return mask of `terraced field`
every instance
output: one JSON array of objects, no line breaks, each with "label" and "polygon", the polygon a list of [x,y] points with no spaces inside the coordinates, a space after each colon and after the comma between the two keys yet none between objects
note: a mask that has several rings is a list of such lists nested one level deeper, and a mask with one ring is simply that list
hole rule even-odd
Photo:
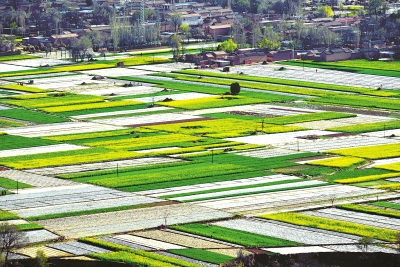
[{"label": "terraced field", "polygon": [[[17,225],[27,236],[26,246],[15,253],[13,257],[34,257],[40,248],[50,257],[83,256],[144,266],[215,267],[236,257],[237,253],[286,253],[348,251],[362,251],[361,239],[367,237],[373,240],[367,251],[395,253],[393,243],[400,230],[400,171],[398,103],[400,78],[377,76],[323,69],[316,76],[314,70],[287,66],[285,71],[274,71],[280,64],[236,66],[231,70],[243,71],[244,75],[222,74],[214,70],[186,70],[190,65],[171,63],[135,66],[152,63],[150,57],[131,57],[95,63],[60,65],[58,60],[49,61],[53,67],[44,69],[39,67],[46,59],[24,59],[13,64],[1,62],[0,69],[7,68],[0,76],[5,79],[0,100],[0,189],[7,194],[0,197],[0,220]],[[234,96],[228,94],[230,82],[242,83],[241,94]],[[34,79],[34,86],[21,86],[14,83]],[[114,68],[116,60],[125,60],[127,68]],[[102,75],[104,79],[93,79],[93,75]],[[373,88],[382,85],[384,89],[378,91]],[[64,242],[51,242],[65,238]],[[156,63],[166,62],[157,58]]]}]

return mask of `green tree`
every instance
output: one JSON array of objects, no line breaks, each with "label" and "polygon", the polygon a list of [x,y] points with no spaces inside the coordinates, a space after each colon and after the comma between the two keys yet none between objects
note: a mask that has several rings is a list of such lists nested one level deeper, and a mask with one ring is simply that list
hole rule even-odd
[{"label": "green tree", "polygon": [[188,44],[189,42],[190,32],[191,28],[188,24],[184,23],[182,24],[181,24],[179,28],[180,32],[182,32],[182,34],[184,34],[187,38]]},{"label": "green tree", "polygon": [[223,50],[227,52],[232,53],[237,48],[237,44],[231,39],[227,40],[221,43],[220,44],[218,49],[221,50]]},{"label": "green tree", "polygon": [[237,82],[235,82],[231,84],[230,87],[230,91],[232,95],[238,95],[240,92],[240,88],[241,90],[240,84]]},{"label": "green tree", "polygon": [[321,17],[333,17],[334,15],[332,8],[329,6],[320,6],[315,12],[315,14]]},{"label": "green tree", "polygon": [[373,243],[373,239],[369,237],[363,236],[365,237],[360,238],[357,245],[363,252],[367,252],[368,250],[368,246],[372,245]]},{"label": "green tree", "polygon": [[258,46],[261,48],[265,48],[269,50],[275,50],[279,48],[280,47],[280,43],[276,41],[270,40],[264,37],[261,42],[260,42]]}]

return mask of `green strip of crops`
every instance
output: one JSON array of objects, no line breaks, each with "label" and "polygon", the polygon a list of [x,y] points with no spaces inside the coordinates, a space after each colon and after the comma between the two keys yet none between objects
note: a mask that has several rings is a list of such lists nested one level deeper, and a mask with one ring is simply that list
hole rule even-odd
[{"label": "green strip of crops", "polygon": [[369,237],[374,239],[378,239],[391,242],[395,240],[395,236],[398,232],[398,231],[381,228],[370,226],[338,220],[322,218],[318,217],[295,213],[287,212],[289,213],[281,213],[261,215],[257,217],[261,218],[280,221],[292,224],[315,228],[356,235],[363,237]]},{"label": "green strip of crops", "polygon": [[114,188],[158,183],[162,182],[184,180],[188,180],[197,178],[208,177],[252,171],[252,168],[245,168],[232,164],[199,163],[201,164],[192,164],[190,169],[185,166],[178,166],[165,169],[161,173],[153,170],[136,172],[134,176],[130,173],[123,173],[118,176],[120,177],[115,177],[115,174],[85,179],[85,182],[97,185]]},{"label": "green strip of crops", "polygon": [[0,56],[0,61],[11,61],[27,59],[31,59],[40,58],[40,57],[24,54],[20,54],[16,55],[12,55]]},{"label": "green strip of crops", "polygon": [[30,223],[26,224],[21,224],[15,225],[19,228],[17,229],[21,231],[26,231],[37,230],[44,229],[44,227],[38,224],[34,223]]},{"label": "green strip of crops", "polygon": [[379,202],[374,202],[369,204],[381,207],[393,209],[400,210],[400,204],[390,203],[391,202],[377,201]]},{"label": "green strip of crops", "polygon": [[371,123],[361,124],[346,126],[332,128],[326,129],[330,131],[345,132],[357,134],[370,132],[379,131],[389,130],[396,129],[400,128],[400,120],[394,120],[390,121],[380,122],[375,123]]},{"label": "green strip of crops", "polygon": [[362,212],[370,214],[379,215],[396,218],[400,218],[400,211],[388,210],[385,209],[368,206],[352,204],[343,204],[337,206],[338,208],[348,210]]},{"label": "green strip of crops", "polygon": [[177,187],[191,185],[203,184],[210,183],[226,181],[231,181],[239,179],[243,179],[256,177],[273,174],[274,173],[263,171],[248,171],[246,172],[238,173],[215,176],[209,177],[205,177],[187,180],[172,181],[155,183],[153,184],[139,185],[135,185],[127,187],[118,187],[117,189],[122,191],[131,192],[135,192],[151,190],[157,189]]},{"label": "green strip of crops", "polygon": [[234,197],[250,195],[259,194],[269,193],[286,191],[302,189],[320,187],[330,185],[328,184],[319,184],[315,185],[308,185],[292,187],[283,188],[279,189],[267,190],[263,190],[250,192],[242,193],[229,194],[221,196],[208,197],[200,198],[189,200],[181,201],[184,202],[194,202],[218,199],[230,197]]},{"label": "green strip of crops", "polygon": [[223,192],[233,190],[244,189],[251,188],[255,188],[265,186],[269,186],[281,184],[289,184],[291,183],[303,181],[303,179],[292,178],[291,180],[277,181],[273,182],[269,182],[257,184],[232,187],[221,188],[217,189],[206,190],[193,192],[176,194],[167,195],[163,195],[162,198],[172,198],[188,196],[206,194],[206,193]]},{"label": "green strip of crops", "polygon": [[379,169],[369,168],[367,169],[358,169],[342,170],[332,175],[327,174],[324,178],[326,179],[330,182],[334,182],[336,180],[346,179],[351,178],[355,178],[364,176],[377,175],[390,173],[394,173],[393,172]]},{"label": "green strip of crops", "polygon": [[[328,69],[343,71],[354,73],[365,74],[384,76],[395,77],[400,77],[400,71],[387,69],[386,70],[382,69],[378,66],[375,68],[368,68],[360,67],[365,64],[358,62],[357,60],[358,66],[351,66],[339,65],[334,63],[322,62],[304,62],[304,64],[307,67],[313,68]],[[284,62],[280,62],[279,64],[291,65],[298,66],[302,66],[303,62],[297,61],[288,61]],[[389,68],[395,65],[388,65],[392,62],[384,62],[387,63]],[[353,61],[352,59],[348,61]],[[347,60],[343,62],[348,62]]]},{"label": "green strip of crops", "polygon": [[4,221],[9,220],[19,219],[20,217],[17,215],[13,213],[6,211],[0,211],[0,221]]},{"label": "green strip of crops", "polygon": [[343,95],[337,94],[335,95],[331,95],[323,96],[319,98],[310,98],[305,101],[311,102],[324,103],[341,105],[352,106],[364,107],[369,108],[376,108],[394,110],[400,110],[400,99],[395,99],[375,97],[362,96],[352,95]]},{"label": "green strip of crops", "polygon": [[201,249],[193,248],[189,248],[191,249],[171,249],[167,251],[169,252],[178,255],[193,259],[211,263],[215,264],[219,264],[230,261],[236,258],[229,256],[214,252]]},{"label": "green strip of crops", "polygon": [[2,135],[0,145],[0,150],[16,149],[33,147],[51,145],[58,144],[57,142],[49,140],[45,140],[40,138],[30,138],[21,136],[7,135]]},{"label": "green strip of crops", "polygon": [[7,128],[12,127],[25,126],[25,124],[21,122],[17,122],[12,120],[2,119],[0,117],[0,128]]},{"label": "green strip of crops", "polygon": [[214,225],[208,225],[193,223],[194,224],[189,224],[173,226],[170,226],[170,228],[177,230],[194,234],[237,244],[247,247],[269,247],[288,246],[292,246],[299,245],[299,243],[287,240],[272,237],[246,232],[244,231],[231,229]]},{"label": "green strip of crops", "polygon": [[63,122],[68,122],[69,120],[68,119],[57,116],[50,115],[43,112],[37,112],[29,110],[19,109],[6,109],[4,110],[0,110],[0,116],[15,119],[32,122],[39,123],[47,124]]},{"label": "green strip of crops", "polygon": [[20,189],[27,188],[31,188],[34,186],[20,182],[6,178],[0,177],[0,187],[2,187],[8,189],[17,189],[17,182],[18,184],[18,188]]}]

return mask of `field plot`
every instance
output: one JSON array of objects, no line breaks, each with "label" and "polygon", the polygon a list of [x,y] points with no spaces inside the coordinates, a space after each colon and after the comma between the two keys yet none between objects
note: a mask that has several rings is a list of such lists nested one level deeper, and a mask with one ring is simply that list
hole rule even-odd
[{"label": "field plot", "polygon": [[375,137],[390,137],[392,139],[400,139],[400,129],[392,129],[394,130],[377,131],[373,132],[365,133],[363,135]]},{"label": "field plot", "polygon": [[133,114],[151,112],[155,112],[168,110],[172,110],[172,108],[164,107],[154,107],[150,109],[149,108],[130,110],[125,110],[109,112],[102,112],[98,113],[81,115],[71,116],[72,118],[79,119],[88,119],[100,117],[113,116],[118,117],[116,116],[122,115]]},{"label": "field plot", "polygon": [[297,154],[298,152],[291,150],[284,149],[278,148],[273,148],[271,149],[257,149],[248,151],[240,152],[236,152],[234,153],[238,155],[245,156],[259,158],[270,158],[280,156],[290,155]]},{"label": "field plot", "polygon": [[36,230],[32,231],[26,231],[25,236],[27,239],[27,244],[38,243],[51,241],[55,240],[59,238],[59,236],[49,231],[45,230]]},{"label": "field plot", "polygon": [[207,94],[199,93],[193,92],[195,93],[185,93],[173,94],[162,96],[154,96],[149,97],[137,98],[131,99],[133,100],[146,103],[157,102],[163,101],[164,99],[169,98],[175,101],[176,100],[185,100],[203,98],[212,96],[211,94]]},{"label": "field plot", "polygon": [[372,226],[389,229],[396,230],[400,230],[400,219],[385,217],[386,216],[374,215],[365,213],[345,210],[332,208],[324,209],[314,211],[310,211],[302,212],[303,214],[325,218],[338,220],[357,223]]},{"label": "field plot", "polygon": [[[92,70],[84,71],[80,71],[88,75],[97,75],[109,77],[122,76],[140,76],[149,74],[154,73],[154,71],[138,70],[139,69],[127,68],[109,68],[105,69]],[[153,66],[155,65],[150,65]]]},{"label": "field plot", "polygon": [[252,233],[284,239],[306,244],[314,245],[329,244],[358,243],[359,237],[357,236],[339,233],[336,232],[298,226],[269,220],[249,219],[234,219],[236,220],[221,221],[212,224],[219,226],[237,230],[246,231]]},{"label": "field plot", "polygon": [[149,247],[156,250],[181,249],[184,249],[185,247],[168,242],[161,241],[152,239],[148,237],[144,238],[140,236],[132,235],[124,234],[126,235],[118,235],[114,236],[114,238],[129,242],[138,244],[139,245]]},{"label": "field plot", "polygon": [[61,174],[82,172],[89,171],[100,170],[113,169],[117,170],[117,166],[120,168],[140,166],[147,165],[168,163],[177,162],[183,161],[175,158],[170,158],[156,157],[154,158],[150,157],[147,158],[143,158],[123,160],[110,161],[104,162],[84,164],[55,167],[32,169],[26,170],[26,172],[39,174],[44,175],[52,175],[50,176]]},{"label": "field plot", "polygon": [[384,192],[382,190],[361,188],[351,186],[335,185],[325,186],[314,188],[309,188],[278,192],[270,193],[264,193],[247,196],[232,197],[219,200],[213,200],[194,202],[198,205],[223,210],[230,212],[253,213],[260,213],[260,210],[274,209],[275,211],[293,206],[300,206],[304,207],[309,206],[318,201],[329,201],[333,196],[337,199],[345,197],[352,197],[372,194],[375,193]]},{"label": "field plot", "polygon": [[43,188],[26,190],[17,195],[9,195],[4,198],[6,202],[0,204],[1,209],[6,210],[12,210],[12,212],[24,217],[30,217],[71,212],[92,210],[99,209],[123,206],[131,206],[141,204],[153,203],[162,201],[162,200],[141,196],[137,196],[133,194],[105,188],[82,184],[82,185],[77,184],[72,186],[62,186],[54,188]]},{"label": "field plot", "polygon": [[48,58],[37,58],[35,59],[30,59],[16,60],[12,61],[4,62],[6,64],[19,66],[32,67],[41,67],[45,65],[53,66],[56,65],[69,65],[74,63],[70,61],[56,59]]},{"label": "field plot", "polygon": [[[319,69],[318,73],[316,73],[314,68],[305,68],[304,71],[301,67],[285,66],[286,70],[282,71],[274,71],[283,65],[277,65],[273,64],[271,65],[263,65],[241,66],[234,66],[229,70],[233,73],[238,73],[242,72],[245,74],[256,76],[260,76],[285,79],[306,81],[323,83],[338,84],[350,86],[369,88],[376,88],[380,87],[390,89],[396,89],[400,88],[400,78],[380,76],[378,80],[376,75],[357,74],[348,72],[330,70],[326,69]],[[209,69],[206,71],[219,71],[218,69],[214,70]]]},{"label": "field plot", "polygon": [[99,84],[83,86],[73,87],[67,90],[71,92],[84,94],[89,95],[107,96],[114,97],[132,95],[151,94],[155,94],[161,91],[161,89],[157,87],[154,87],[142,85],[135,85],[132,87],[123,87],[123,84],[120,83],[116,85],[110,84],[99,85]]},{"label": "field plot", "polygon": [[84,149],[89,147],[77,146],[79,145],[63,144],[56,144],[58,145],[39,146],[28,148],[11,149],[7,150],[2,150],[0,154],[0,157],[8,157],[25,155],[29,155],[41,153],[57,152],[74,150],[79,149]]},{"label": "field plot", "polygon": [[0,105],[0,110],[4,110],[11,109],[9,107],[2,105]]},{"label": "field plot", "polygon": [[240,247],[241,246],[231,244],[208,238],[186,233],[168,229],[162,231],[158,230],[154,230],[141,232],[135,232],[134,235],[139,236],[146,238],[154,239],[179,245],[185,247],[205,249],[213,248],[216,249],[224,249],[229,248]]},{"label": "field plot", "polygon": [[204,119],[199,116],[194,116],[175,113],[169,113],[167,114],[158,114],[148,115],[129,117],[106,119],[93,120],[94,123],[100,123],[118,126],[134,126],[149,125],[161,123],[182,122],[182,121],[199,120]]},{"label": "field plot", "polygon": [[[277,145],[281,144],[283,149],[298,150],[297,144],[290,146],[286,147],[285,144],[300,142],[300,150],[307,151],[312,151],[303,148],[305,144],[303,143],[313,142],[305,139],[299,139],[298,137],[313,135],[323,136],[326,135],[333,134],[336,132],[313,130],[306,130],[304,131],[300,131],[284,133],[270,134],[258,135],[233,138],[227,138],[226,140],[245,143],[254,144]],[[323,150],[311,150],[314,152],[318,152]]]},{"label": "field plot", "polygon": [[247,186],[261,184],[270,182],[285,181],[293,179],[299,179],[296,177],[285,175],[277,174],[275,175],[265,176],[243,179],[210,183],[193,185],[187,186],[183,186],[170,188],[166,188],[144,191],[137,192],[137,194],[145,195],[154,197],[158,197],[166,195],[180,194],[185,193],[192,193],[200,191],[213,190],[226,188],[230,188],[243,186]]},{"label": "field plot", "polygon": [[117,236],[109,237],[111,236],[103,236],[105,237],[100,237],[98,238],[99,240],[111,243],[118,245],[121,245],[130,248],[134,249],[138,249],[146,251],[153,250],[151,247],[147,247],[133,242],[129,242],[129,241],[117,238]]},{"label": "field plot", "polygon": [[[346,136],[348,137],[343,137],[327,139],[319,139],[314,141],[308,140],[299,143],[299,145],[295,144],[296,143],[277,145],[281,148],[304,151],[317,152],[326,151],[334,149],[347,148],[355,148],[363,146],[370,146],[384,144],[392,144],[398,142],[398,140],[387,139],[374,137],[360,136]],[[361,155],[356,155],[361,157]]]},{"label": "field plot", "polygon": [[12,65],[10,64],[0,63],[0,73],[7,72],[13,72],[25,70],[33,70],[34,68],[22,66]]},{"label": "field plot", "polygon": [[334,252],[334,250],[326,248],[327,247],[317,246],[308,246],[306,247],[294,247],[274,248],[264,248],[263,250],[274,253],[277,253],[282,255],[286,255],[302,253],[315,253],[330,252]]},{"label": "field plot", "polygon": [[34,81],[34,85],[39,88],[44,89],[51,89],[59,91],[63,91],[62,87],[63,88],[73,87],[77,86],[79,87],[82,83],[91,84],[107,84],[107,82],[103,80],[92,80],[93,77],[92,77],[88,75],[71,75],[69,76],[63,76],[43,78],[35,79]]},{"label": "field plot", "polygon": [[75,182],[67,180],[59,179],[42,175],[39,175],[25,172],[17,170],[3,170],[1,171],[0,172],[0,177],[8,178],[9,179],[37,187],[54,187],[58,186],[71,185],[75,184]]},{"label": "field plot", "polygon": [[167,220],[167,225],[179,224],[198,221],[209,220],[216,220],[233,216],[229,213],[195,205],[185,204],[174,205],[146,208],[138,210],[132,210],[116,212],[112,212],[94,215],[80,216],[67,218],[44,220],[39,223],[45,227],[68,237],[79,238],[79,237],[126,232],[131,231],[157,227],[165,223],[165,217]]},{"label": "field plot", "polygon": [[328,120],[323,120],[311,122],[307,122],[291,124],[292,125],[308,128],[318,130],[326,130],[332,128],[341,127],[345,126],[361,124],[370,123],[382,122],[394,120],[394,118],[383,117],[363,115],[357,115],[357,117],[348,118],[344,118]]},{"label": "field plot", "polygon": [[196,115],[200,115],[213,113],[230,112],[247,112],[259,114],[261,116],[263,115],[282,116],[301,114],[305,114],[317,112],[321,111],[316,110],[301,108],[286,107],[274,105],[266,104],[253,104],[249,105],[236,106],[216,108],[204,109],[189,111],[185,111],[185,114]]},{"label": "field plot", "polygon": [[48,258],[49,257],[68,257],[74,255],[60,250],[48,247],[43,245],[43,246],[28,247],[20,249],[16,251],[17,253],[25,255],[31,257],[31,258],[35,258],[38,250],[42,250]]},{"label": "field plot", "polygon": [[242,189],[234,189],[226,191],[220,192],[206,193],[187,196],[177,197],[172,197],[171,200],[180,201],[197,201],[203,199],[214,199],[216,198],[221,199],[225,197],[233,196],[238,195],[244,195],[255,194],[260,193],[266,191],[289,190],[300,187],[311,187],[325,185],[328,183],[319,181],[314,180],[309,181],[303,181],[285,184],[262,186],[255,187]]},{"label": "field plot", "polygon": [[74,241],[72,242],[66,242],[48,245],[48,247],[66,252],[73,255],[80,256],[89,254],[94,253],[106,253],[111,251],[109,250],[91,245],[79,242]]},{"label": "field plot", "polygon": [[121,127],[119,127],[94,123],[84,122],[69,122],[65,123],[60,123],[49,125],[43,125],[24,127],[20,127],[11,129],[7,128],[3,129],[0,129],[0,132],[4,132],[11,135],[15,135],[29,137],[49,136],[70,134],[77,133],[97,132],[102,131],[115,130],[124,129]]},{"label": "field plot", "polygon": [[130,67],[128,68],[131,69],[146,70],[154,72],[170,72],[175,70],[179,70],[193,67],[191,63],[184,63],[178,62],[176,63],[167,63],[152,65],[145,65]]},{"label": "field plot", "polygon": [[47,124],[53,123],[68,122],[69,120],[65,118],[60,117],[44,113],[45,112],[35,112],[30,110],[20,109],[13,109],[1,110],[0,108],[0,116],[3,117],[25,121],[35,123],[40,123]]}]

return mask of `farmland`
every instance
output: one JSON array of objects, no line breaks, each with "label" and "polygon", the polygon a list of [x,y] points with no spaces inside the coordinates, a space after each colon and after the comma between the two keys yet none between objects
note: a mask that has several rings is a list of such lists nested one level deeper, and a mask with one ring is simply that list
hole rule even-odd
[{"label": "farmland", "polygon": [[[400,148],[399,97],[400,81],[395,74],[398,70],[379,62],[379,68],[367,63],[364,67],[342,62],[333,64],[305,63],[319,70],[286,65],[284,71],[277,71],[279,64],[233,66],[228,74],[216,69],[190,69],[190,63],[170,63],[168,59],[132,56],[88,63],[72,63],[43,58],[43,62],[53,63],[53,67],[41,68],[37,58],[10,59],[1,63],[12,70],[0,74],[5,79],[0,100],[0,195],[0,220],[16,225],[30,237],[27,246],[16,252],[22,257],[34,257],[37,249],[43,249],[50,257],[79,256],[144,266],[214,267],[235,258],[238,253],[293,251],[307,251],[311,245],[319,251],[363,251],[359,244],[361,238],[370,238],[374,241],[367,250],[373,252],[396,253],[393,245],[400,230]],[[241,89],[238,95],[229,94],[231,82],[240,82]],[[124,61],[126,68],[114,67],[118,61]],[[33,79],[34,85],[15,85]],[[381,91],[375,89],[383,83]]]}]

